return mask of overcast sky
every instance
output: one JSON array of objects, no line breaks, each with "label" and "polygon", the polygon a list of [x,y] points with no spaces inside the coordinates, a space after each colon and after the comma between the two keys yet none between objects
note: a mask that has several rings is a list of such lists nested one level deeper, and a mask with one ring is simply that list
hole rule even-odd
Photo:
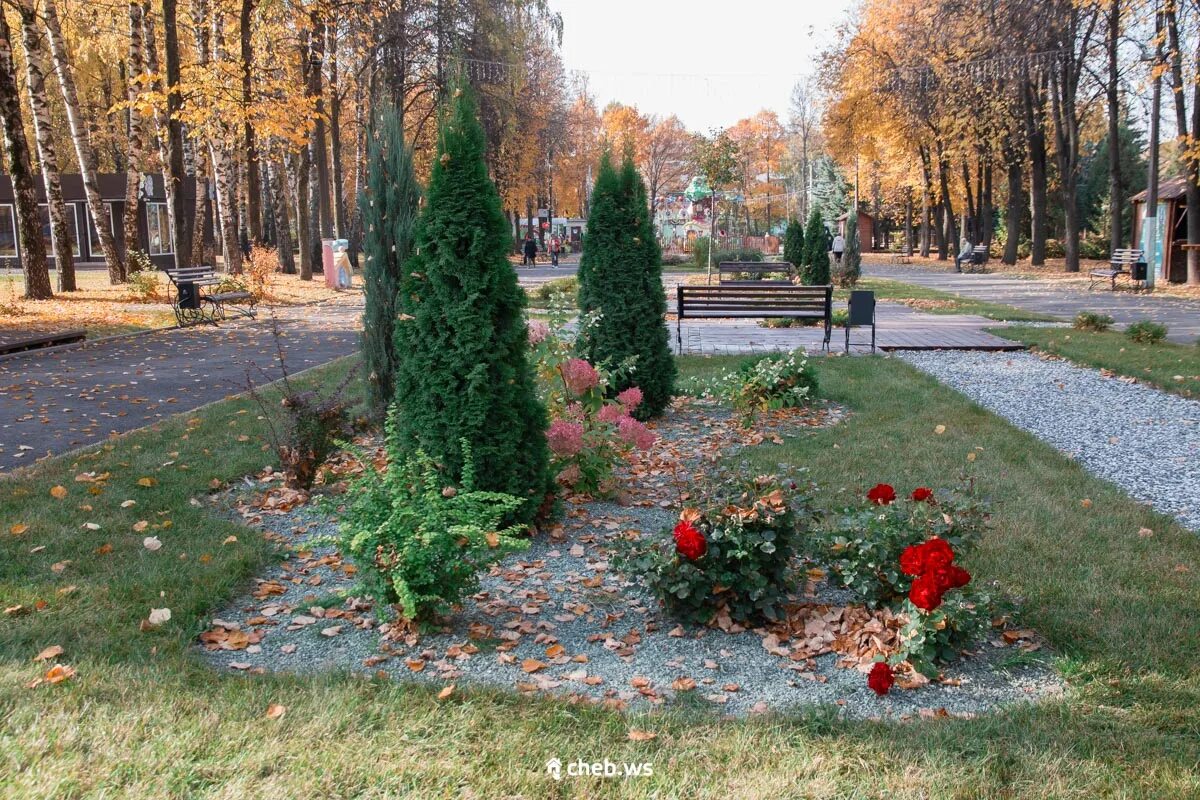
[{"label": "overcast sky", "polygon": [[819,52],[835,39],[836,27],[844,21],[854,0],[687,0],[550,0],[549,5],[564,16],[563,58],[567,69],[587,72],[589,88],[601,107],[613,100],[636,105],[643,113],[676,114],[690,128],[701,132],[726,127],[767,107],[786,117],[791,86],[802,76],[816,71]]}]

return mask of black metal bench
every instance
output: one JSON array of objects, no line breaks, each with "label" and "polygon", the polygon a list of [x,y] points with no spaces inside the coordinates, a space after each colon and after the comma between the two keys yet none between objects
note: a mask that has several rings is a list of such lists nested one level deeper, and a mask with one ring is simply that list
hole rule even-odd
[{"label": "black metal bench", "polygon": [[1118,277],[1125,277],[1133,284],[1145,285],[1147,278],[1147,266],[1142,249],[1117,249],[1111,254],[1109,267],[1089,270],[1089,290],[1094,289],[1096,285],[1110,282],[1112,292],[1116,290]]},{"label": "black metal bench", "polygon": [[242,290],[221,292],[210,290],[223,282],[211,266],[198,266],[180,269],[169,269],[165,271],[174,289],[171,302],[180,326],[206,322],[215,325],[226,318],[227,307],[239,316],[255,317],[257,299],[251,292]]},{"label": "black metal bench", "polygon": [[[976,272],[975,267],[983,268],[988,261],[989,255],[987,246],[981,244],[973,246],[970,258],[966,263],[972,266],[967,272]],[[982,269],[977,271],[983,271]]]},{"label": "black metal bench", "polygon": [[677,343],[682,353],[681,321],[685,318],[781,318],[822,320],[824,324],[823,348],[828,349],[830,345],[832,318],[832,285],[803,286],[756,281],[712,286],[696,286],[678,285],[677,290]]},{"label": "black metal bench", "polygon": [[[764,284],[787,285],[791,284],[790,276],[795,275],[796,271],[793,265],[788,262],[742,262],[719,262],[719,284],[724,285],[760,285]],[[776,278],[771,280],[765,276],[779,274],[788,275],[787,279]],[[748,278],[741,278],[737,276],[756,276]]]}]

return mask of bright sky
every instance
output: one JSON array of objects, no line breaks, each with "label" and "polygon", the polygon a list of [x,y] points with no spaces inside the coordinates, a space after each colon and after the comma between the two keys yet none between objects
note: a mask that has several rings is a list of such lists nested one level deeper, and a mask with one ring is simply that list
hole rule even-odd
[{"label": "bright sky", "polygon": [[675,114],[691,129],[701,132],[730,125],[767,107],[786,119],[791,87],[802,76],[816,72],[819,52],[836,39],[836,27],[845,21],[854,0],[549,0],[549,5],[564,16],[563,57],[567,69],[586,71],[590,90],[601,108],[612,100],[635,105],[644,113]]}]

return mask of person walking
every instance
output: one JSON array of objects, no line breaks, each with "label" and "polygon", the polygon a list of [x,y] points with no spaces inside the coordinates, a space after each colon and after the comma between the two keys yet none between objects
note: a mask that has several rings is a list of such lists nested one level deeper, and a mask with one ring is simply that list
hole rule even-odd
[{"label": "person walking", "polygon": [[561,240],[557,235],[551,236],[550,247],[551,263],[556,268],[559,264],[559,258],[561,247]]},{"label": "person walking", "polygon": [[524,243],[522,266],[531,265],[536,266],[537,246],[532,234],[528,234]]},{"label": "person walking", "polygon": [[834,236],[831,245],[831,249],[836,263],[840,266],[845,248],[845,238],[840,232]]}]

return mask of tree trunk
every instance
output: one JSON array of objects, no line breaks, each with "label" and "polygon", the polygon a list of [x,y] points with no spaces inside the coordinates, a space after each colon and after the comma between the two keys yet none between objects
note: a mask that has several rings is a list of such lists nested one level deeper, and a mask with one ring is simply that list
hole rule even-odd
[{"label": "tree trunk", "polygon": [[105,207],[99,189],[97,175],[97,160],[88,129],[79,104],[73,69],[70,63],[57,14],[55,0],[44,0],[44,18],[51,54],[63,97],[70,132],[78,160],[90,214],[98,235],[111,283],[118,284],[124,281],[126,276],[125,267],[118,255],[110,226],[106,221]]},{"label": "tree trunk", "polygon": [[24,129],[14,64],[11,33],[5,15],[0,12],[0,122],[3,128],[8,170],[12,181],[21,260],[25,281],[25,298],[34,300],[54,298],[50,281],[30,154]]},{"label": "tree trunk", "polygon": [[1111,0],[1107,18],[1108,23],[1107,40],[1108,71],[1106,87],[1109,151],[1108,155],[1110,207],[1110,253],[1122,247],[1122,227],[1124,192],[1121,180],[1121,164],[1119,140],[1120,107],[1119,102],[1119,52],[1122,0]]},{"label": "tree trunk", "polygon": [[980,243],[990,250],[994,234],[993,209],[993,165],[989,156],[985,156],[982,170],[981,187],[978,215],[980,227]]},{"label": "tree trunk", "polygon": [[[1168,2],[1164,8],[1166,17],[1171,80],[1175,107],[1177,136],[1183,150],[1183,158],[1187,180],[1185,191],[1188,245],[1200,245],[1200,159],[1194,152],[1194,144],[1191,140],[1200,130],[1200,86],[1196,86],[1193,76],[1193,110],[1190,130],[1186,104],[1182,58],[1182,43],[1180,37],[1176,5]],[[1187,283],[1200,285],[1200,251],[1190,248],[1187,252]],[[1193,70],[1200,62],[1200,42],[1198,42],[1193,61]],[[1169,230],[1163,238],[1168,248],[1171,239]]]},{"label": "tree trunk", "polygon": [[329,77],[330,117],[330,147],[331,153],[333,218],[334,228],[337,238],[347,238],[349,234],[347,224],[344,191],[343,161],[340,129],[341,103],[339,84],[338,43],[336,26],[329,26],[328,51],[330,64]]},{"label": "tree trunk", "polygon": [[183,160],[184,140],[181,120],[177,117],[183,104],[179,88],[181,76],[180,52],[178,35],[177,0],[163,0],[164,54],[166,78],[167,112],[167,152],[166,177],[176,189],[170,199],[173,212],[171,223],[173,228],[175,263],[176,268],[185,268],[190,265],[191,245],[191,232],[183,194],[184,165]]},{"label": "tree trunk", "polygon": [[[209,149],[216,183],[217,211],[221,234],[221,248],[225,271],[230,274],[241,274],[243,267],[238,228],[237,182],[233,174],[234,162],[225,143],[234,138],[233,131],[226,131],[223,124],[219,129],[222,135],[220,140],[209,139]],[[225,61],[224,30],[219,17],[212,22],[212,35],[211,40],[212,58],[217,61]],[[201,36],[198,26],[197,43],[201,64],[209,61],[208,46],[208,37]],[[197,0],[194,8],[205,10],[206,17],[207,1]]]},{"label": "tree trunk", "polygon": [[300,280],[310,281],[313,279],[314,267],[311,243],[311,218],[309,214],[310,196],[310,160],[307,146],[302,146],[296,158],[298,167],[294,170],[296,186],[297,231],[300,265]]},{"label": "tree trunk", "polygon": [[950,165],[944,154],[942,143],[938,141],[936,145],[941,196],[944,213],[945,230],[942,236],[946,246],[941,248],[939,254],[939,260],[946,260],[948,250],[953,250],[957,253],[958,235],[955,222],[952,202],[949,187],[949,179]]},{"label": "tree trunk", "polygon": [[913,253],[913,197],[912,186],[906,187],[905,207],[904,256],[911,256]]},{"label": "tree trunk", "polygon": [[1013,151],[1007,150],[1006,157],[1008,162],[1007,169],[1007,180],[1008,194],[1006,210],[1006,239],[1004,253],[1002,259],[1004,264],[1015,265],[1018,257],[1018,250],[1021,227],[1022,201],[1022,191],[1023,185],[1021,160]]},{"label": "tree trunk", "polygon": [[315,99],[316,118],[312,143],[317,186],[316,200],[320,237],[328,239],[333,237],[333,223],[330,202],[330,180],[323,91],[323,75],[325,26],[315,11],[310,14],[311,30],[309,36],[309,96]]},{"label": "tree trunk", "polygon": [[973,243],[979,243],[979,232],[977,208],[977,197],[973,190],[972,182],[968,160],[964,156],[961,165],[965,196],[965,204],[963,215],[962,231],[964,236],[971,239]]},{"label": "tree trunk", "polygon": [[139,204],[142,182],[142,168],[145,155],[144,129],[141,112],[134,107],[140,93],[137,80],[143,73],[144,64],[143,47],[143,10],[138,0],[130,0],[129,5],[129,34],[127,67],[128,97],[131,106],[128,110],[128,148],[125,205],[123,221],[125,256],[127,268],[130,251],[143,249],[140,241],[139,224]]},{"label": "tree trunk", "polygon": [[254,129],[249,119],[249,112],[252,105],[252,84],[251,80],[253,68],[252,23],[255,0],[242,0],[240,8],[240,28],[241,86],[243,110],[242,145],[246,173],[248,234],[252,243],[262,243],[261,204],[262,184]]},{"label": "tree trunk", "polygon": [[281,273],[292,275],[296,274],[296,266],[294,258],[288,210],[287,179],[281,161],[275,161],[267,165],[272,198],[273,199],[277,255]]},{"label": "tree trunk", "polygon": [[1023,93],[1024,119],[1030,164],[1030,202],[1031,220],[1030,229],[1031,251],[1031,265],[1037,267],[1044,266],[1047,231],[1047,160],[1044,125],[1044,106],[1038,87],[1026,80]]},{"label": "tree trunk", "polygon": [[63,200],[58,157],[54,140],[50,109],[45,88],[46,63],[42,40],[36,26],[36,12],[32,0],[21,0],[19,9],[22,39],[26,60],[26,73],[33,124],[47,201],[58,279],[58,292],[76,291],[76,281],[71,240],[67,223],[67,209]]},{"label": "tree trunk", "polygon": [[922,258],[929,258],[931,245],[931,228],[930,224],[931,202],[931,174],[929,153],[926,147],[920,146],[919,151],[922,169],[921,205],[920,254]]}]

